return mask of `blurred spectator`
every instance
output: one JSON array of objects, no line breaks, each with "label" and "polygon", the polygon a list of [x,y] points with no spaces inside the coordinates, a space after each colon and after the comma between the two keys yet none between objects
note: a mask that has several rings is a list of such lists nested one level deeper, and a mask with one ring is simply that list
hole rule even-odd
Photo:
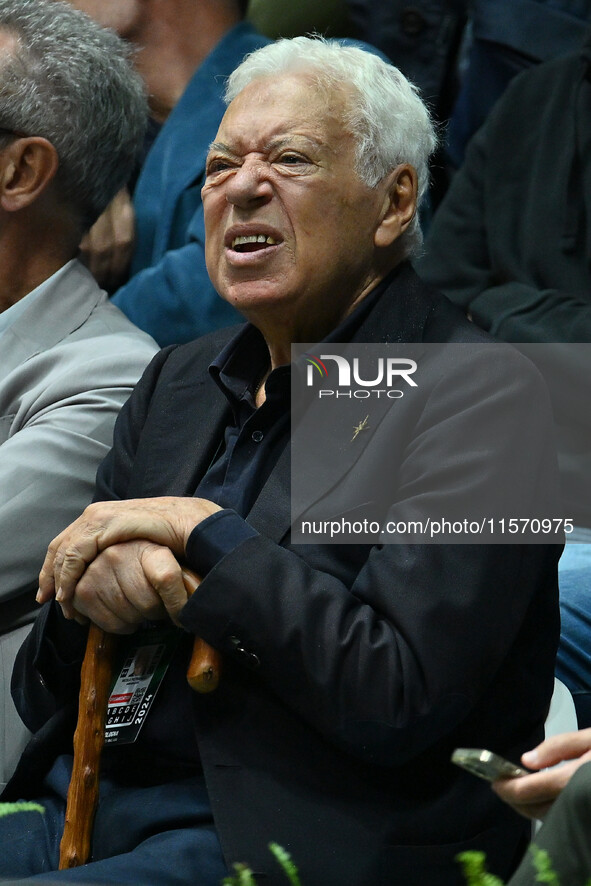
[{"label": "blurred spectator", "polygon": [[373,0],[347,0],[352,22],[359,37],[370,42],[383,51],[404,74],[420,88],[423,97],[431,106],[439,120],[448,116],[454,94],[453,83],[458,48],[467,16],[468,0],[420,0],[410,3],[405,0],[393,0],[377,2]]},{"label": "blurred spectator", "polygon": [[87,270],[75,258],[81,233],[89,227],[130,173],[145,131],[146,103],[141,81],[129,64],[127,51],[121,41],[63,4],[39,0],[0,0],[0,353],[0,695],[0,783],[14,761],[20,736],[8,691],[15,652],[33,616],[39,571],[48,542],[91,500],[96,469],[110,446],[115,418],[157,346],[112,306]]},{"label": "blurred spectator", "polygon": [[515,75],[535,64],[578,49],[583,42],[591,15],[591,0],[472,0],[471,6],[469,48],[465,71],[461,79],[461,88],[453,109],[449,126],[449,136],[446,151],[448,159],[456,170],[462,164],[466,147],[470,139],[483,123],[497,100]]},{"label": "blurred spectator", "polygon": [[436,119],[447,124],[447,142],[433,164],[432,203],[436,208],[447,189],[452,171],[461,165],[467,143],[486,118],[495,102],[502,94],[514,75],[534,64],[574,50],[581,45],[591,13],[591,0],[421,0],[410,3],[399,0],[347,0],[356,35],[376,45],[420,88],[423,96],[432,106]]},{"label": "blurred spectator", "polygon": [[533,886],[541,882],[560,884],[564,886],[587,886],[591,873],[591,768],[588,764],[591,757],[591,728],[553,736],[522,756],[524,765],[536,771],[530,775],[516,779],[505,779],[495,783],[494,790],[504,800],[513,806],[519,813],[528,817],[544,820],[544,825],[535,837],[535,846],[548,854],[554,877],[548,872],[543,878],[533,861],[533,852],[528,852],[518,870],[510,880],[508,886]]},{"label": "blurred spectator", "polygon": [[[591,422],[587,405],[587,388],[590,366],[591,318],[591,239],[588,234],[591,215],[591,41],[587,41],[581,50],[535,67],[516,78],[470,145],[465,162],[434,218],[426,244],[426,254],[417,266],[422,276],[468,313],[476,323],[506,342],[539,343],[527,351],[545,375],[553,400],[565,512],[577,525],[569,540],[591,543]],[[558,674],[574,694],[580,725],[591,725],[591,596],[587,590],[591,576],[591,547],[568,543],[561,561],[561,601],[563,620]]]},{"label": "blurred spectator", "polygon": [[161,345],[186,341],[215,328],[236,322],[239,318],[234,309],[217,298],[205,270],[203,217],[200,192],[203,182],[206,153],[225,110],[222,94],[226,78],[246,54],[270,41],[243,20],[246,3],[239,0],[159,0],[149,3],[127,0],[69,0],[75,5],[138,46],[136,65],[149,91],[151,115],[162,127],[148,153],[133,194],[133,210],[123,194],[93,232],[93,240],[84,244],[89,266],[111,290],[119,283],[131,250],[133,218],[135,214],[135,241],[128,282],[117,291],[113,300],[138,326],[152,334]]}]

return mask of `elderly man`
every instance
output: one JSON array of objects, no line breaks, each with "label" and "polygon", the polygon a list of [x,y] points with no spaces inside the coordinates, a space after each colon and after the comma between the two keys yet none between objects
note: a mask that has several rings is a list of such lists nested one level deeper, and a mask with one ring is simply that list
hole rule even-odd
[{"label": "elderly man", "polygon": [[13,748],[12,721],[20,722],[14,710],[3,723],[11,697],[3,698],[26,623],[32,619],[38,573],[49,541],[92,499],[96,468],[108,450],[116,416],[157,346],[111,305],[76,257],[81,232],[87,229],[131,171],[145,131],[146,105],[141,82],[129,64],[127,50],[120,40],[61,3],[0,0],[0,312],[0,634],[0,712],[0,782],[5,780],[3,768],[17,762],[19,752]]},{"label": "elderly man", "polygon": [[[418,511],[429,497],[452,512],[482,498],[506,471],[538,509],[540,478],[555,480],[556,465],[547,443],[550,420],[546,396],[529,364],[502,344],[490,363],[479,350],[494,347],[448,301],[420,283],[405,258],[421,244],[416,202],[427,186],[427,160],[435,141],[427,110],[398,69],[359,49],[299,37],[265,47],[247,58],[228,81],[229,106],[209,152],[203,196],[209,272],[218,292],[251,321],[157,355],[120,415],[113,449],[99,470],[97,501],[52,543],[40,579],[41,615],[18,660],[13,686],[23,718],[37,732],[2,799],[40,798],[46,814],[26,813],[27,835],[11,854],[0,852],[0,875],[73,878],[78,882],[214,883],[229,864],[246,861],[271,885],[284,881],[266,845],[274,839],[292,853],[305,884],[448,886],[462,882],[454,856],[463,848],[485,849],[497,871],[510,872],[524,847],[528,828],[483,785],[448,763],[454,746],[482,744],[514,757],[540,737],[551,691],[556,635],[556,545],[435,544],[362,543],[294,542],[290,509],[289,384],[314,357],[291,357],[290,342],[318,342],[323,363],[341,342],[357,346],[406,341],[419,351],[415,396],[371,398],[354,424],[321,400],[311,404],[294,428],[294,444],[310,438],[325,460],[295,478],[294,492],[303,513],[362,514],[376,501],[382,523]],[[42,875],[55,867],[70,761],[72,721],[86,618],[120,637],[102,775],[103,796],[94,825],[91,863],[75,871]],[[194,635],[200,635],[223,654],[219,689],[208,695],[193,694],[184,678]],[[157,693],[136,693],[138,660],[145,675],[146,645],[171,661]],[[1,847],[26,826],[13,815],[0,820]],[[442,341],[457,345],[457,354],[433,360],[429,346]],[[202,577],[188,602],[180,564]],[[500,406],[508,407],[513,421],[499,428]],[[169,655],[169,633],[179,642]]]}]

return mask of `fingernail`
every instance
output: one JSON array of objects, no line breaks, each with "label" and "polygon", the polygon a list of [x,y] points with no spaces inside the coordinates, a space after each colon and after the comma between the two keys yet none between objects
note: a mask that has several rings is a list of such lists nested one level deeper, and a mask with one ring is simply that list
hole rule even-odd
[{"label": "fingernail", "polygon": [[42,596],[40,588],[37,592],[36,596],[35,598],[37,603],[40,603],[42,599]]},{"label": "fingernail", "polygon": [[64,593],[61,587],[59,587],[56,593],[56,599],[59,603],[60,602],[64,599]]},{"label": "fingernail", "polygon": [[536,749],[526,752],[522,756],[522,760],[526,766],[535,767],[539,761],[539,757],[538,752]]}]

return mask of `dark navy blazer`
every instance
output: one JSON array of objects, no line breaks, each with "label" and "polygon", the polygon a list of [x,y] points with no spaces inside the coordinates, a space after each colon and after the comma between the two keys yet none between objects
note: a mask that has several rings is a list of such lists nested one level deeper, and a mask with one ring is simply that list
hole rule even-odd
[{"label": "dark navy blazer", "polygon": [[[454,855],[465,849],[484,849],[496,874],[507,877],[529,837],[529,825],[496,798],[486,784],[449,764],[455,746],[483,746],[514,759],[540,739],[553,685],[554,656],[558,638],[557,576],[560,545],[294,545],[290,540],[290,457],[283,451],[246,517],[254,532],[212,568],[183,611],[182,623],[223,652],[225,669],[217,692],[194,698],[193,724],[216,824],[228,863],[247,860],[269,885],[284,882],[266,846],[273,839],[292,853],[305,883],[329,886],[452,886],[463,883]],[[419,399],[372,404],[367,432],[359,434],[344,461],[327,458],[298,483],[298,513],[312,515],[322,502],[338,513],[342,489],[359,502],[377,501],[386,515],[418,499],[424,475],[435,473],[444,499],[458,504],[477,499],[496,478],[499,460],[524,484],[536,506],[540,477],[556,475],[548,400],[535,370],[508,346],[500,345],[499,359],[491,364],[471,355],[423,377]],[[222,330],[193,343],[157,354],[119,417],[113,449],[98,473],[98,497],[192,495],[212,460],[229,419],[228,403],[206,368],[232,334]],[[50,643],[52,616],[46,608],[21,653],[14,678],[15,698],[29,726],[39,729],[5,796],[34,796],[40,773],[60,746],[58,723],[70,703],[77,666],[59,658]],[[490,342],[443,297],[426,287],[405,263],[353,332],[353,341]],[[499,402],[520,415],[525,432],[496,426]],[[334,445],[337,416],[329,415],[317,433],[319,453]],[[60,627],[77,634],[77,624]]]}]

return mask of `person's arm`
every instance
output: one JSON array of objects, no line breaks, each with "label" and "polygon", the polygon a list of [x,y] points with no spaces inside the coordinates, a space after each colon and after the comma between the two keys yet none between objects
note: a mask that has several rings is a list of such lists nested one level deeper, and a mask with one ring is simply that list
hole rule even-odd
[{"label": "person's arm", "polygon": [[538,288],[515,280],[487,288],[470,300],[469,311],[474,321],[502,340],[514,342],[591,342],[591,303],[575,293],[556,289]]},{"label": "person's arm", "polygon": [[[488,168],[498,170],[499,164],[495,148],[501,142],[498,133],[512,117],[498,108],[496,114],[472,140],[463,166],[456,176],[431,225],[425,245],[425,253],[416,264],[420,275],[462,309],[479,326],[503,341],[519,343],[545,343],[547,347],[526,352],[543,373],[559,411],[563,408],[563,398],[579,388],[586,373],[588,357],[580,347],[575,349],[552,347],[551,343],[591,342],[591,304],[586,293],[534,284],[532,276],[525,264],[527,256],[521,254],[511,226],[518,210],[507,208],[494,192],[497,183]],[[576,423],[585,418],[579,395],[577,405],[568,415],[568,421]]]},{"label": "person's arm", "polygon": [[416,268],[422,278],[445,294],[449,299],[469,314],[475,297],[480,293],[485,292],[493,285],[493,269],[488,240],[486,196],[487,145],[482,131],[472,140],[465,163],[455,177],[443,201],[436,211],[430,224],[424,246],[424,253],[415,263]]},{"label": "person's arm", "polygon": [[92,227],[84,236],[80,244],[80,258],[93,275],[100,286],[108,291],[112,291],[123,283],[127,276],[133,250],[135,236],[133,207],[128,191],[125,186],[112,200]]},{"label": "person's arm", "polygon": [[541,743],[534,749],[523,754],[521,759],[524,765],[530,769],[540,771],[530,775],[515,779],[506,779],[494,782],[493,789],[499,797],[513,807],[519,813],[529,818],[542,819],[577,769],[585,763],[591,760],[591,727],[575,732],[565,733],[551,737]]},{"label": "person's arm", "polygon": [[[116,418],[153,351],[147,343],[120,336],[121,353],[104,352],[104,338],[82,340],[67,346],[67,356],[60,365],[57,350],[49,371],[43,354],[39,359],[39,374],[46,379],[33,403],[28,404],[27,415],[21,420],[18,414],[9,419],[12,434],[0,444],[0,528],[3,540],[0,549],[0,597],[7,598],[34,586],[48,545],[52,538],[77,516],[92,498],[97,467],[109,450]],[[79,351],[79,359],[71,356]]]}]

